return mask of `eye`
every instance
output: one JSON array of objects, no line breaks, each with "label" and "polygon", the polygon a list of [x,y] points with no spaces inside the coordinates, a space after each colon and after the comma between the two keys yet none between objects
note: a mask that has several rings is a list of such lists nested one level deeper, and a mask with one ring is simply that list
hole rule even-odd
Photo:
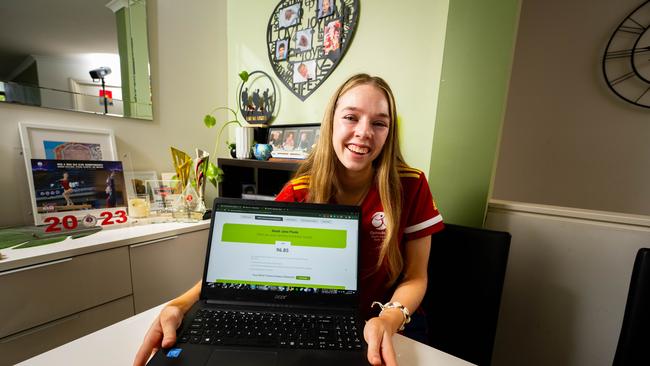
[{"label": "eye", "polygon": [[356,121],[357,119],[358,118],[354,115],[350,114],[343,116],[343,119],[351,121]]},{"label": "eye", "polygon": [[385,121],[381,121],[382,120],[378,121],[374,121],[372,124],[377,127],[388,127],[388,123]]}]

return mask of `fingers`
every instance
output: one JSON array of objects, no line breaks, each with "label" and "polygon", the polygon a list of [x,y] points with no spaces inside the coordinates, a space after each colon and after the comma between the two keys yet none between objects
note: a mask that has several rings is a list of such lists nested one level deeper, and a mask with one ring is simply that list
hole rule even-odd
[{"label": "fingers", "polygon": [[386,333],[385,332],[381,342],[381,354],[384,362],[386,366],[398,366],[396,358],[396,354],[392,342],[392,336]]},{"label": "fingers", "polygon": [[160,319],[160,323],[162,330],[162,340],[161,345],[164,349],[172,346],[176,343],[177,336],[176,331],[182,321],[183,313],[176,307],[166,307],[161,313]]},{"label": "fingers", "polygon": [[378,326],[377,322],[374,320],[377,318],[372,318],[374,319],[369,320],[364,327],[364,338],[368,344],[368,348],[367,357],[370,364],[374,366],[381,366],[382,364],[380,349],[383,331],[382,327]]},{"label": "fingers", "polygon": [[162,332],[160,328],[160,324],[159,319],[156,319],[154,323],[146,334],[142,344],[138,350],[134,359],[133,366],[144,366],[145,364],[152,354],[158,347],[162,338]]},{"label": "fingers", "polygon": [[175,306],[168,306],[163,309],[158,317],[154,321],[144,338],[143,342],[135,356],[133,366],[144,366],[148,360],[160,347],[167,348],[173,346],[176,341],[176,331],[182,320],[183,314],[181,310]]}]

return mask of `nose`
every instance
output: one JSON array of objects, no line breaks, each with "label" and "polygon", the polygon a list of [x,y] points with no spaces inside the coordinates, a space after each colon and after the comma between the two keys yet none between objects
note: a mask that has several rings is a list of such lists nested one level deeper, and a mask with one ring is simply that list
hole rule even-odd
[{"label": "nose", "polygon": [[372,134],[371,121],[367,118],[363,117],[359,119],[359,120],[355,127],[355,137],[362,138],[367,138],[367,139],[371,138]]}]

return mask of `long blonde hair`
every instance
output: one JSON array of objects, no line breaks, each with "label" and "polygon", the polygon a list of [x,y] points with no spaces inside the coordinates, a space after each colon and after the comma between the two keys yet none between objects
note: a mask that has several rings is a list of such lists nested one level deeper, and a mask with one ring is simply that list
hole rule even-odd
[{"label": "long blonde hair", "polygon": [[296,175],[298,177],[306,175],[310,176],[307,202],[320,203],[330,202],[341,188],[335,170],[342,167],[335,153],[332,141],[334,113],[340,96],[355,87],[362,85],[371,85],[382,91],[385,95],[389,105],[390,127],[385,143],[381,152],[373,162],[375,170],[375,178],[384,212],[384,221],[386,225],[385,237],[381,245],[380,253],[376,268],[377,269],[386,261],[388,265],[389,281],[387,285],[392,286],[399,276],[403,268],[403,258],[399,249],[398,230],[402,207],[402,189],[397,166],[405,164],[400,151],[398,137],[396,105],[393,94],[389,86],[382,78],[365,74],[357,74],[350,78],[340,86],[331,98],[326,108],[320,129],[320,136],[319,141],[312,152],[299,169]]}]

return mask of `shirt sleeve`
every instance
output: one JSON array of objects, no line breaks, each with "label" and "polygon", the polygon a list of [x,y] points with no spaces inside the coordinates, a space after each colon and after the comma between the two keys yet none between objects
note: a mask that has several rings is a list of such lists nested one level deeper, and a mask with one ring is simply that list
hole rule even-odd
[{"label": "shirt sleeve", "polygon": [[420,173],[420,177],[412,185],[409,190],[408,197],[404,197],[409,201],[404,202],[404,207],[407,220],[404,232],[404,236],[407,241],[413,240],[431,235],[443,229],[444,226],[441,214],[438,211],[430,191],[428,183],[423,173]]},{"label": "shirt sleeve", "polygon": [[296,198],[294,193],[293,186],[291,183],[287,183],[283,188],[279,194],[275,197],[275,201],[282,202],[295,202]]}]

